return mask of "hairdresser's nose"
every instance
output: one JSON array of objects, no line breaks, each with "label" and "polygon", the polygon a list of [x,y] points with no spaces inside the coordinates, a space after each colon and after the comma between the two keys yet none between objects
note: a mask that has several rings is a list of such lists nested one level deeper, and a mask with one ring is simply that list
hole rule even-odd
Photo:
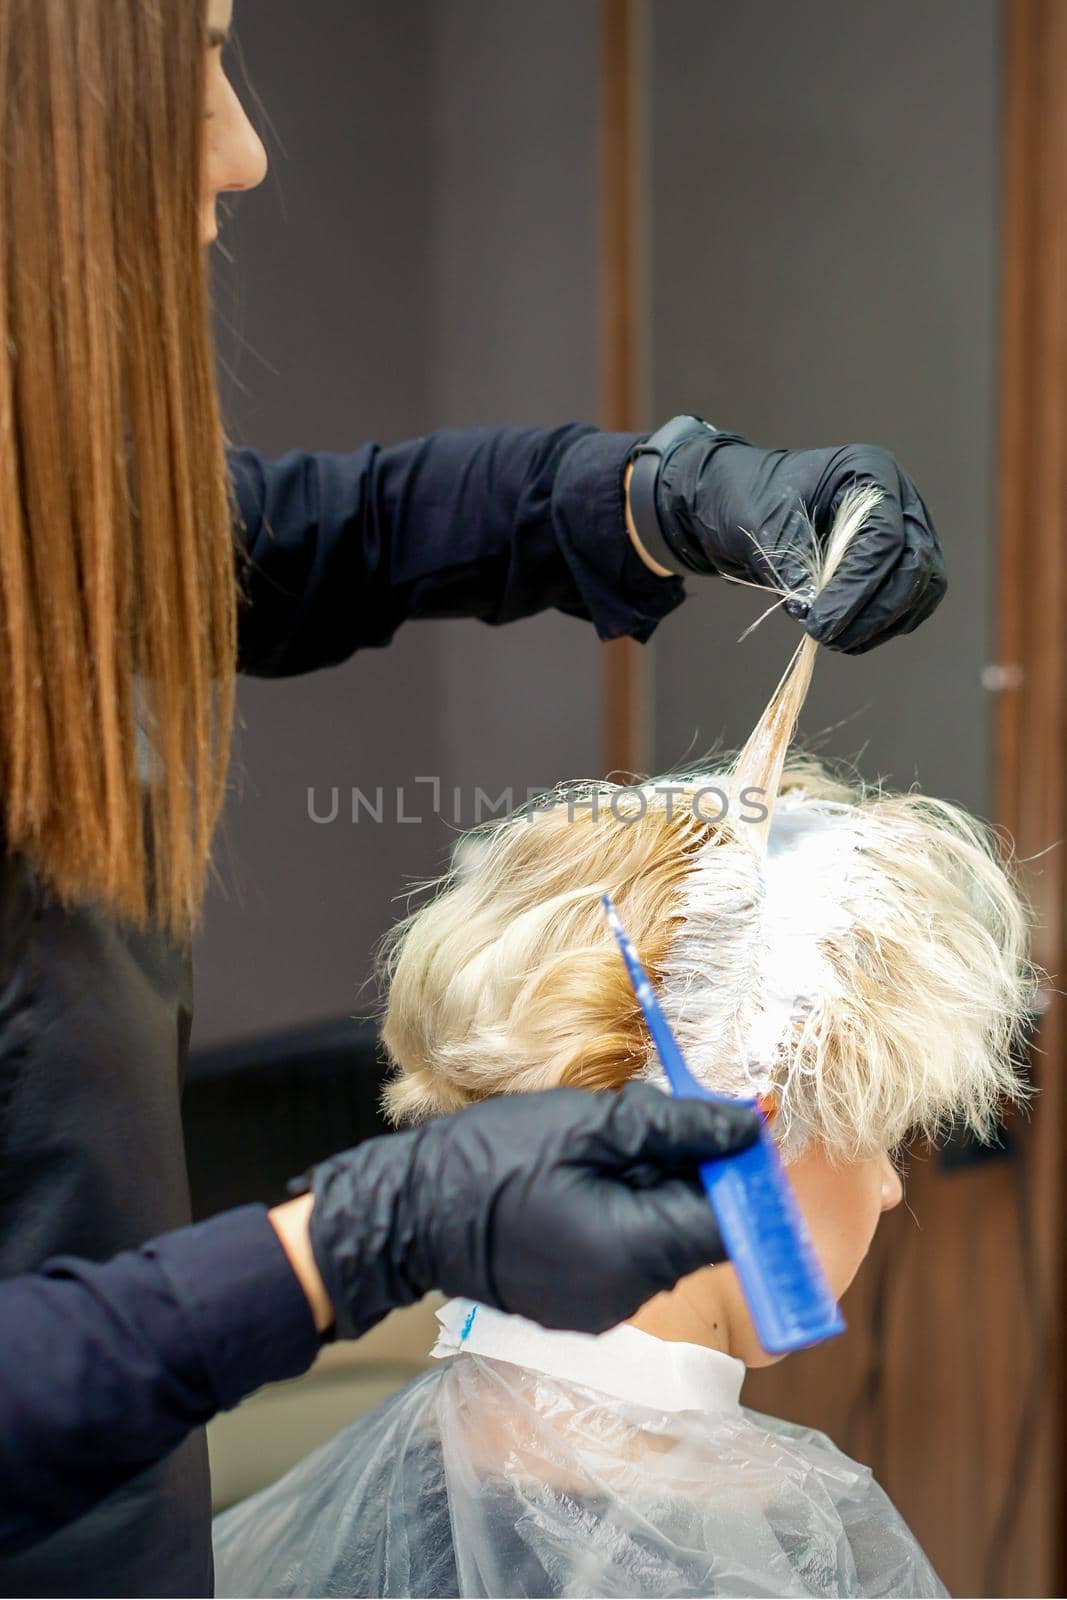
[{"label": "hairdresser's nose", "polygon": [[903,1185],[901,1177],[889,1156],[883,1155],[883,1164],[881,1194],[881,1211],[885,1212],[893,1209],[900,1204],[903,1199]]},{"label": "hairdresser's nose", "polygon": [[264,146],[232,85],[226,81],[215,115],[208,124],[207,187],[212,200],[220,193],[254,189],[262,183],[267,175],[268,161]]},{"label": "hairdresser's nose", "polygon": [[268,160],[265,148],[236,93],[231,89],[233,108],[232,125],[229,132],[227,159],[228,168],[221,188],[228,191],[254,189],[264,182],[268,169]]}]

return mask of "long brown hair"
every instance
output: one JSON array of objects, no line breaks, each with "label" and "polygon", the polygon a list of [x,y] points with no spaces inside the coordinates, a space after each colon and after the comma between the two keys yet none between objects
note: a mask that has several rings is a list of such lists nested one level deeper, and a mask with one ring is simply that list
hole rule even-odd
[{"label": "long brown hair", "polygon": [[200,217],[207,0],[0,0],[0,664],[0,826],[7,849],[29,855],[44,882],[64,901],[95,899],[122,916],[188,932],[203,898],[211,837],[223,796],[233,709],[236,601],[230,497],[218,401]]}]

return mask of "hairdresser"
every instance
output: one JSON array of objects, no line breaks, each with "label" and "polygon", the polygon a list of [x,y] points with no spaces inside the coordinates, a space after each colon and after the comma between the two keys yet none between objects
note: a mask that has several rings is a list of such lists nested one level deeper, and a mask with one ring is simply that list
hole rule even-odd
[{"label": "hairdresser", "polygon": [[[255,188],[265,175],[265,154],[228,80],[223,51],[232,0],[0,0],[0,262],[0,655],[0,1594],[208,1594],[211,1510],[201,1422],[258,1384],[302,1369],[325,1331],[350,1336],[433,1285],[572,1327],[601,1328],[722,1249],[692,1183],[697,1160],[745,1143],[751,1123],[649,1098],[505,1101],[341,1157],[314,1174],[309,1193],[272,1211],[243,1210],[191,1229],[178,1104],[192,1009],[188,961],[224,789],[235,670],[277,677],[325,666],[389,639],[406,618],[467,615],[497,624],[551,607],[591,620],[601,637],[645,638],[683,598],[682,577],[720,576],[777,588],[816,639],[859,653],[923,621],[945,590],[939,548],[918,493],[888,453],[868,446],[771,453],[688,416],[645,439],[580,426],[439,433],[385,450],[367,444],[347,455],[225,453],[217,400],[203,247],[214,239],[218,193]],[[883,498],[830,585],[813,599],[803,558],[855,482],[876,486]]]}]

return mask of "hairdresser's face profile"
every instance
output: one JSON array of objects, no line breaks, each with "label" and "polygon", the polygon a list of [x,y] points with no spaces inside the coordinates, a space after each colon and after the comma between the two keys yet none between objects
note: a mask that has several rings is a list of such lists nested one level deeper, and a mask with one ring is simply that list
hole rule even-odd
[{"label": "hairdresser's face profile", "polygon": [[201,238],[205,246],[217,239],[217,198],[222,193],[253,189],[263,182],[267,171],[267,157],[263,144],[252,125],[226,72],[223,60],[224,43],[233,22],[233,0],[208,0],[207,23],[204,183],[201,213]]}]

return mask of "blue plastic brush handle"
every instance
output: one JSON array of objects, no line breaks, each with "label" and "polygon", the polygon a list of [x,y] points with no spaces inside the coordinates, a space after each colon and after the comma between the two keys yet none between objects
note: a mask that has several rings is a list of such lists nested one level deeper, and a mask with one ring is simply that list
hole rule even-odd
[{"label": "blue plastic brush handle", "polygon": [[739,1155],[703,1164],[700,1170],[701,1180],[714,1210],[722,1237],[736,1271],[761,1345],[769,1354],[782,1355],[813,1345],[843,1332],[846,1325],[820,1266],[812,1242],[771,1135],[764,1124],[757,1142]]},{"label": "blue plastic brush handle", "polygon": [[[761,1345],[769,1354],[784,1355],[841,1333],[846,1325],[823,1273],[773,1139],[764,1122],[757,1142],[739,1154],[703,1164],[699,1173],[738,1277]],[[723,1103],[727,1099],[705,1089],[691,1074],[650,982],[624,929],[609,895],[602,901],[673,1094]]]}]

